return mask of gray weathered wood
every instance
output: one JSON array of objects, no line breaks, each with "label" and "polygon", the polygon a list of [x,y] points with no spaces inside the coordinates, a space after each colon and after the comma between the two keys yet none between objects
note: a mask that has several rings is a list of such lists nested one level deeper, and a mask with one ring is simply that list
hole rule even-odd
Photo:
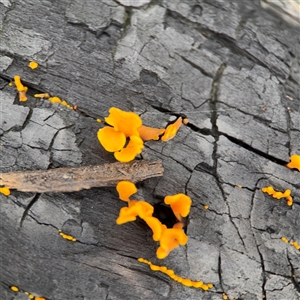
[{"label": "gray weathered wood", "polygon": [[[224,292],[231,299],[255,300],[300,299],[300,256],[295,247],[282,241],[281,237],[300,242],[299,218],[300,214],[300,173],[285,166],[293,153],[300,154],[300,71],[299,28],[286,22],[277,15],[261,7],[260,2],[276,2],[253,0],[159,0],[140,6],[144,1],[136,1],[134,7],[126,5],[135,1],[94,0],[24,1],[0,0],[0,173],[114,163],[113,155],[104,151],[97,139],[97,132],[102,126],[95,119],[107,117],[109,108],[113,106],[140,114],[144,125],[162,128],[171,120],[183,113],[190,123],[182,127],[174,139],[166,143],[155,141],[146,142],[141,158],[147,160],[162,160],[165,175],[140,182],[136,198],[153,203],[162,203],[165,196],[177,193],[188,193],[193,202],[186,229],[189,240],[186,246],[175,249],[163,262],[155,258],[157,243],[153,242],[151,231],[140,220],[119,226],[114,222],[125,203],[119,200],[115,187],[98,188],[71,193],[37,194],[13,191],[9,197],[0,194],[0,256],[1,260],[0,287],[1,299],[21,299],[26,294],[12,292],[8,286],[15,285],[25,291],[54,300],[79,299],[133,300],[137,299],[174,300],[190,299],[221,300]],[[180,276],[214,283],[214,288],[207,292],[184,286],[136,261],[139,256],[174,270]],[[260,189],[270,184],[277,190],[290,189],[295,205],[288,207],[285,200],[277,200],[265,194]],[[19,104],[16,89],[7,84],[16,75],[20,75],[24,85],[28,86],[28,102]],[[79,107],[76,111],[32,96],[38,92],[46,92]],[[61,238],[58,229],[75,237],[78,242],[73,243]],[[39,67],[32,71],[27,65],[32,60],[39,62]]]}]

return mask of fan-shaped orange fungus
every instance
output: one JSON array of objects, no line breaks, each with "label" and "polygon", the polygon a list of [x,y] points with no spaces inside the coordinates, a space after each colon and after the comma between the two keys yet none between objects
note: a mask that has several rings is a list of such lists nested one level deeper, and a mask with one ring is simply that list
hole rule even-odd
[{"label": "fan-shaped orange fungus", "polygon": [[180,245],[184,245],[188,242],[188,238],[182,229],[172,228],[168,228],[164,230],[163,231],[160,240],[160,246],[157,250],[156,255],[157,253],[157,258],[162,259],[163,259],[168,256],[169,253],[174,249]]},{"label": "fan-shaped orange fungus", "polygon": [[286,198],[287,202],[287,205],[290,206],[293,204],[293,199],[290,194],[291,194],[291,190],[287,189],[284,193],[273,190],[275,189],[271,186],[267,186],[267,187],[262,188],[262,192],[266,193],[270,195],[274,198],[277,199]]},{"label": "fan-shaped orange fungus", "polygon": [[128,202],[130,197],[131,196],[137,192],[137,188],[136,188],[135,184],[129,181],[121,181],[117,184],[116,188],[119,195],[119,198],[124,201]]},{"label": "fan-shaped orange fungus", "polygon": [[180,127],[181,127],[182,123],[182,117],[179,117],[176,121],[175,123],[168,125],[163,136],[161,138],[162,141],[167,141],[175,137],[176,134]]},{"label": "fan-shaped orange fungus", "polygon": [[153,271],[158,271],[163,273],[167,275],[172,279],[188,287],[200,288],[204,290],[207,290],[212,288],[213,286],[211,283],[205,284],[204,285],[203,281],[191,281],[193,280],[187,278],[183,278],[175,274],[173,270],[167,269],[168,268],[164,266],[160,266],[152,264],[151,262],[147,260],[142,258],[138,258],[138,261],[145,264],[149,265],[150,269]]},{"label": "fan-shaped orange fungus", "polygon": [[293,168],[298,169],[299,172],[300,170],[300,155],[295,154],[291,156],[290,159],[290,164],[289,162],[286,166],[289,168]]},{"label": "fan-shaped orange fungus", "polygon": [[8,188],[4,187],[0,187],[0,193],[4,194],[5,196],[9,196],[10,194],[10,190]]},{"label": "fan-shaped orange fungus", "polygon": [[28,87],[24,86],[21,82],[20,76],[19,75],[15,75],[17,76],[14,76],[14,82],[17,89],[19,93],[19,100],[22,102],[27,101],[27,98],[26,93],[28,89]]},{"label": "fan-shaped orange fungus", "polygon": [[123,224],[127,222],[135,221],[137,216],[138,216],[143,219],[147,217],[152,217],[152,215],[154,211],[154,209],[152,205],[144,201],[136,201],[134,204],[129,207],[125,207],[121,208],[119,215],[119,216],[115,222],[119,225]]},{"label": "fan-shaped orange fungus", "polygon": [[178,220],[182,220],[182,217],[186,217],[189,214],[192,201],[191,202],[191,198],[184,194],[181,193],[173,195],[167,196],[164,199],[165,204],[166,204],[170,205],[172,210],[174,214]]},{"label": "fan-shaped orange fungus", "polygon": [[126,137],[135,136],[139,136],[138,128],[143,125],[142,124],[142,120],[141,119],[136,113],[132,112],[126,112],[119,109],[115,107],[113,107],[109,109],[110,116],[109,114],[109,116],[105,118],[106,123],[112,126],[113,126],[116,131],[119,131],[124,133]]},{"label": "fan-shaped orange fungus", "polygon": [[133,160],[136,156],[137,155],[141,153],[143,148],[144,148],[143,142],[141,138],[137,136],[133,135],[131,137],[130,135],[130,140],[127,146],[119,151],[120,152],[115,152],[114,155],[117,160],[121,162],[128,162]]},{"label": "fan-shaped orange fungus", "polygon": [[36,69],[38,67],[38,63],[34,61],[32,61],[27,65],[32,69]]},{"label": "fan-shaped orange fungus", "polygon": [[142,125],[142,126],[139,127],[138,130],[140,138],[144,141],[154,140],[158,140],[161,134],[162,135],[165,131],[165,129],[154,128]]},{"label": "fan-shaped orange fungus", "polygon": [[114,152],[119,151],[125,146],[126,142],[126,137],[124,133],[123,132],[115,131],[114,128],[110,127],[105,127],[99,130],[98,131],[97,136],[99,141],[106,151],[110,152]]}]

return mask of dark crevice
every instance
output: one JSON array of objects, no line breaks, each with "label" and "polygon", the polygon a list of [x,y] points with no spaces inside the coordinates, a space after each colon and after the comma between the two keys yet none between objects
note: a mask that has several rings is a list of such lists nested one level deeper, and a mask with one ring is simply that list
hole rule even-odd
[{"label": "dark crevice", "polygon": [[267,274],[265,268],[263,257],[259,249],[259,246],[257,245],[258,254],[259,254],[261,262],[262,272],[262,298],[265,300],[267,300],[266,293],[265,284],[266,286],[267,278]]},{"label": "dark crevice", "polygon": [[199,128],[196,126],[189,122],[185,125],[192,130],[192,131],[201,133],[202,135],[209,136],[207,135],[212,135],[211,129],[207,128]]},{"label": "dark crevice", "polygon": [[210,74],[198,65],[193,62],[189,60],[185,57],[180,55],[180,56],[183,60],[189,64],[194,68],[198,70],[205,76],[211,78],[213,78],[211,74]]},{"label": "dark crevice", "polygon": [[268,154],[260,150],[254,148],[249,145],[243,141],[240,140],[227,134],[227,133],[220,132],[219,134],[225,136],[227,139],[236,144],[247,150],[252,152],[269,160],[277,164],[284,166],[288,163],[287,162],[275,157]]},{"label": "dark crevice", "polygon": [[37,202],[41,195],[40,193],[36,193],[35,195],[27,206],[23,213],[20,223],[20,228],[21,228],[26,217],[29,211],[36,202]]},{"label": "dark crevice", "polygon": [[223,282],[222,277],[222,263],[221,258],[221,254],[219,251],[218,264],[218,274],[220,285],[221,290],[224,292]]}]

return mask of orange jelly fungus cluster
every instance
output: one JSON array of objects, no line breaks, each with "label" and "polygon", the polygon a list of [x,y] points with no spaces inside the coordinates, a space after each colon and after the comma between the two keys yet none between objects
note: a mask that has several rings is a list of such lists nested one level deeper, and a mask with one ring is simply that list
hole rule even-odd
[{"label": "orange jelly fungus cluster", "polygon": [[291,190],[287,189],[284,193],[273,190],[275,189],[271,186],[266,187],[262,188],[262,192],[267,193],[273,197],[273,198],[277,199],[286,198],[287,202],[287,205],[290,206],[293,204],[293,199],[290,194],[291,194]]},{"label": "orange jelly fungus cluster", "polygon": [[35,296],[32,294],[26,291],[21,290],[16,286],[10,286],[10,289],[14,292],[19,293],[17,292],[22,292],[26,295],[27,295],[29,299],[36,300],[46,300],[46,298],[42,297]]},{"label": "orange jelly fungus cluster", "polygon": [[167,275],[172,279],[184,285],[189,287],[200,288],[206,291],[207,290],[212,288],[213,286],[211,283],[205,284],[204,285],[203,281],[191,281],[193,280],[187,278],[183,278],[175,274],[173,270],[168,269],[164,266],[160,266],[152,264],[151,262],[145,259],[141,258],[139,258],[138,261],[142,263],[148,264],[151,270],[155,271],[159,271]]},{"label": "orange jelly fungus cluster", "polygon": [[14,82],[19,94],[19,99],[22,103],[23,102],[27,101],[27,98],[26,93],[28,89],[28,87],[24,86],[21,82],[20,76],[19,75],[15,75],[17,76],[14,76]]},{"label": "orange jelly fungus cluster", "polygon": [[142,120],[136,113],[123,111],[120,109],[113,107],[109,109],[109,116],[105,118],[105,122],[111,126],[106,126],[98,131],[97,135],[100,143],[106,151],[113,152],[116,159],[121,162],[128,162],[133,160],[137,155],[141,153],[144,147],[144,142],[151,140],[159,140],[166,141],[172,139],[176,134],[182,123],[182,118],[180,117],[175,123],[170,125],[165,129],[154,128],[142,125]]},{"label": "orange jelly fungus cluster", "polygon": [[27,65],[32,69],[36,69],[38,67],[38,63],[34,61],[32,61]]},{"label": "orange jelly fungus cluster", "polygon": [[295,241],[291,240],[290,243],[286,237],[282,237],[281,240],[286,243],[288,243],[293,246],[296,250],[300,250],[300,246],[297,241]]},{"label": "orange jelly fungus cluster", "polygon": [[157,250],[156,254],[159,259],[163,259],[168,256],[169,253],[180,245],[186,245],[188,238],[183,230],[182,218],[187,216],[189,213],[191,205],[191,198],[183,194],[178,194],[165,197],[165,203],[170,205],[172,210],[179,222],[174,225],[173,228],[167,228],[167,226],[161,223],[157,218],[153,217],[154,209],[152,205],[142,200],[131,200],[130,196],[137,192],[135,184],[128,181],[120,181],[116,188],[119,194],[120,199],[128,203],[128,207],[121,208],[119,216],[115,222],[119,225],[136,220],[136,216],[144,220],[151,229],[153,233],[152,240],[159,242],[160,246]]},{"label": "orange jelly fungus cluster", "polygon": [[287,164],[287,167],[292,169],[293,168],[298,169],[299,172],[300,170],[300,155],[295,154],[291,156],[290,159],[290,163]]},{"label": "orange jelly fungus cluster", "polygon": [[0,193],[4,194],[5,196],[9,196],[10,194],[10,190],[8,188],[4,187],[0,187]]}]

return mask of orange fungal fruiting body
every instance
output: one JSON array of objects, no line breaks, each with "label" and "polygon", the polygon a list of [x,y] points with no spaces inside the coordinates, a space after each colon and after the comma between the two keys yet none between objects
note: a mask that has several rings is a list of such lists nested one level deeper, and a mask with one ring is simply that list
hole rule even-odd
[{"label": "orange fungal fruiting body", "polygon": [[35,94],[34,97],[37,98],[42,98],[49,99],[50,97],[51,96],[47,93],[42,93],[40,94]]},{"label": "orange fungal fruiting body", "polygon": [[17,76],[14,76],[14,82],[17,89],[19,93],[19,100],[22,102],[27,101],[27,98],[26,93],[28,89],[28,87],[24,86],[21,82],[20,76],[19,75],[15,75]]},{"label": "orange fungal fruiting body", "polygon": [[154,140],[158,140],[161,134],[162,135],[165,131],[165,129],[154,128],[142,125],[138,128],[139,134],[142,140],[145,141]]},{"label": "orange fungal fruiting body", "polygon": [[181,277],[175,274],[173,270],[168,269],[164,266],[160,266],[152,264],[151,262],[145,259],[141,258],[139,258],[138,261],[142,263],[148,264],[151,270],[154,271],[158,271],[163,273],[167,275],[172,279],[188,287],[200,288],[204,290],[207,290],[212,288],[213,286],[211,283],[205,284],[201,281],[193,281],[190,279]]},{"label": "orange fungal fruiting body", "polygon": [[[171,251],[180,245],[184,245],[187,243],[188,239],[183,229],[184,224],[180,221],[173,226],[173,228],[168,228],[155,217],[153,217],[154,207],[150,204],[144,201],[132,200],[130,198],[133,194],[137,192],[136,186],[132,182],[126,181],[121,181],[117,184],[116,188],[119,194],[119,198],[128,203],[128,207],[124,207],[120,209],[119,216],[115,222],[119,225],[133,221],[138,217],[145,221],[152,231],[153,235],[153,240],[159,242],[160,245],[156,253],[158,258],[162,259],[168,256]],[[178,194],[171,196],[167,196],[167,203],[171,204],[179,218],[182,216],[186,217],[189,212],[191,203],[191,199],[183,194]]]},{"label": "orange fungal fruiting body", "polygon": [[[109,111],[109,116],[105,118],[106,123],[112,126],[112,127],[107,126],[99,130],[97,134],[100,144],[104,147],[106,151],[113,152],[116,159],[121,162],[128,162],[134,159],[137,155],[141,153],[144,146],[142,140],[139,135],[138,128],[142,125],[142,121],[140,117],[136,114],[132,112],[126,112],[112,106]],[[129,142],[127,146],[125,146],[128,137],[129,138]]]},{"label": "orange fungal fruiting body", "polygon": [[136,188],[135,184],[129,181],[121,181],[117,184],[116,188],[119,195],[119,198],[124,201],[128,202],[130,197],[131,196],[137,192],[137,188]]},{"label": "orange fungal fruiting body", "polygon": [[8,188],[4,187],[0,187],[0,193],[4,194],[5,196],[9,196],[10,194],[10,190]]},{"label": "orange fungal fruiting body", "polygon": [[32,69],[36,69],[38,67],[38,63],[34,61],[31,61],[28,66]]},{"label": "orange fungal fruiting body", "polygon": [[289,168],[293,168],[298,169],[299,172],[300,170],[300,155],[295,154],[291,156],[290,159],[290,163],[287,164],[288,169]]},{"label": "orange fungal fruiting body", "polygon": [[272,186],[268,186],[263,188],[262,187],[262,192],[267,193],[273,197],[273,198],[277,199],[286,198],[287,202],[287,205],[290,206],[293,204],[293,199],[290,194],[291,194],[291,190],[289,190],[289,189],[282,193],[282,192],[275,191],[273,187]]},{"label": "orange fungal fruiting body", "polygon": [[175,123],[171,124],[168,126],[167,127],[164,134],[161,139],[163,141],[167,141],[175,137],[176,134],[180,127],[181,127],[182,123],[182,117],[179,117],[176,121]]},{"label": "orange fungal fruiting body", "polygon": [[62,230],[58,230],[61,237],[65,239],[70,241],[75,242],[77,241],[76,238],[72,237],[74,236],[68,235],[62,232]]},{"label": "orange fungal fruiting body", "polygon": [[173,195],[167,196],[164,199],[165,204],[166,204],[170,205],[173,212],[177,219],[180,221],[182,220],[182,217],[186,217],[189,214],[192,201],[191,202],[191,198],[184,194],[181,193]]}]

